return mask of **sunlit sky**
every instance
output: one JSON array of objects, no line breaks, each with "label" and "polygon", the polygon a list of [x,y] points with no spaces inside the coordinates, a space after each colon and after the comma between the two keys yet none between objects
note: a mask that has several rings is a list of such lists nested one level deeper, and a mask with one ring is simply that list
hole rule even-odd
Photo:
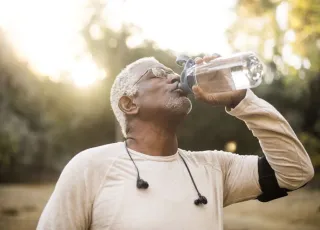
[{"label": "sunlit sky", "polygon": [[[79,32],[86,20],[91,16],[86,5],[90,0],[0,0],[0,25],[4,30],[21,58],[27,60],[36,72],[48,76],[53,80],[59,80],[60,73],[67,73],[78,87],[84,87],[94,83],[98,78],[108,77],[108,71],[98,69],[87,50],[86,45]],[[188,1],[184,0],[128,0],[124,1],[118,0],[107,0],[108,4],[104,12],[110,27],[118,30],[123,22],[134,24],[142,30],[128,41],[128,46],[135,46],[145,39],[154,40],[160,48],[167,48],[179,53],[195,54],[201,52],[209,54],[214,52],[226,55],[231,52],[224,34],[225,30],[234,22],[235,16],[232,10],[236,0],[213,1],[207,0]]]}]

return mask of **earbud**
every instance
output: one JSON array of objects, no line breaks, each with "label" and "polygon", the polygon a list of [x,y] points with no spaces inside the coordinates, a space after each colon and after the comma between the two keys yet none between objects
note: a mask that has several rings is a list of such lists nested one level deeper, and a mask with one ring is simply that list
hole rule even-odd
[{"label": "earbud", "polygon": [[[125,148],[130,158],[136,169],[137,173],[137,180],[136,185],[138,189],[147,189],[149,186],[148,182],[140,178],[139,170],[138,169],[132,157],[127,148],[127,144],[125,141]],[[194,202],[194,204],[198,206],[198,205],[203,204],[203,205],[207,204],[207,200],[206,197],[202,196],[198,190],[197,186],[196,185],[189,169],[184,159],[181,155],[179,152],[179,154],[183,162],[186,167],[193,184],[197,192],[199,197]]]},{"label": "earbud", "polygon": [[148,182],[147,182],[140,178],[138,178],[137,181],[137,188],[140,189],[147,189],[149,186]]},{"label": "earbud", "polygon": [[200,194],[199,198],[194,201],[194,204],[198,206],[198,205],[202,204],[206,205],[204,204],[207,204],[207,200],[206,197],[205,197],[201,195]]}]

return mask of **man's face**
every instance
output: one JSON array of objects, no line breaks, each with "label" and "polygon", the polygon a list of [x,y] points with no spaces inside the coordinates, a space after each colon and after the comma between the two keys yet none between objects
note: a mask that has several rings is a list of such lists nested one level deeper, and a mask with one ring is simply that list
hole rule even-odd
[{"label": "man's face", "polygon": [[159,63],[149,68],[136,83],[138,88],[137,94],[135,98],[135,102],[139,107],[142,116],[146,115],[149,116],[162,115],[166,116],[175,115],[184,115],[188,114],[191,110],[192,106],[190,99],[177,87],[180,82],[180,76],[165,66]]}]

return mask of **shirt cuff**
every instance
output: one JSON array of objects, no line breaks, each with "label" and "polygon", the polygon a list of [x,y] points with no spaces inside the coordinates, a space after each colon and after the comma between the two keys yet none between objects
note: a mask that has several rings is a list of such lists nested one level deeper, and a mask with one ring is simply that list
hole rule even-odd
[{"label": "shirt cuff", "polygon": [[226,106],[225,110],[227,113],[233,116],[237,116],[241,114],[245,111],[246,107],[254,101],[259,99],[252,91],[251,89],[247,89],[246,94],[245,96],[235,108],[227,108]]}]

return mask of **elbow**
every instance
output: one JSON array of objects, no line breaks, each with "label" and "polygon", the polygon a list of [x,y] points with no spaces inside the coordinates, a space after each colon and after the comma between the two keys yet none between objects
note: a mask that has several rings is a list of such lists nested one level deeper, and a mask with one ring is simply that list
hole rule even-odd
[{"label": "elbow", "polygon": [[311,181],[314,176],[315,172],[313,167],[312,164],[311,164],[305,172],[304,181],[304,183],[309,183],[307,182]]},{"label": "elbow", "polygon": [[309,156],[305,151],[304,153],[306,154],[298,154],[301,156],[306,156],[302,158],[299,159],[301,159],[299,164],[297,164],[296,170],[297,170],[295,174],[296,175],[295,179],[297,179],[292,181],[295,182],[291,184],[292,186],[291,190],[295,190],[305,186],[306,184],[312,180],[315,174],[315,171],[310,158]]},{"label": "elbow", "polygon": [[310,158],[308,158],[308,160],[305,164],[305,165],[302,170],[302,186],[306,184],[313,179],[315,172],[314,168],[311,162]]},{"label": "elbow", "polygon": [[293,181],[292,182],[289,187],[290,190],[295,190],[303,187],[310,181],[311,181],[315,174],[314,169],[312,165],[306,167],[302,170],[301,175],[300,177],[297,177],[297,179]]},{"label": "elbow", "polygon": [[276,173],[276,176],[278,180],[280,187],[285,188],[292,191],[295,190],[296,190],[304,186],[310,181],[311,181],[314,176],[315,173],[312,164],[306,166],[302,169],[297,170],[294,174],[288,175],[281,174],[281,175]]}]

